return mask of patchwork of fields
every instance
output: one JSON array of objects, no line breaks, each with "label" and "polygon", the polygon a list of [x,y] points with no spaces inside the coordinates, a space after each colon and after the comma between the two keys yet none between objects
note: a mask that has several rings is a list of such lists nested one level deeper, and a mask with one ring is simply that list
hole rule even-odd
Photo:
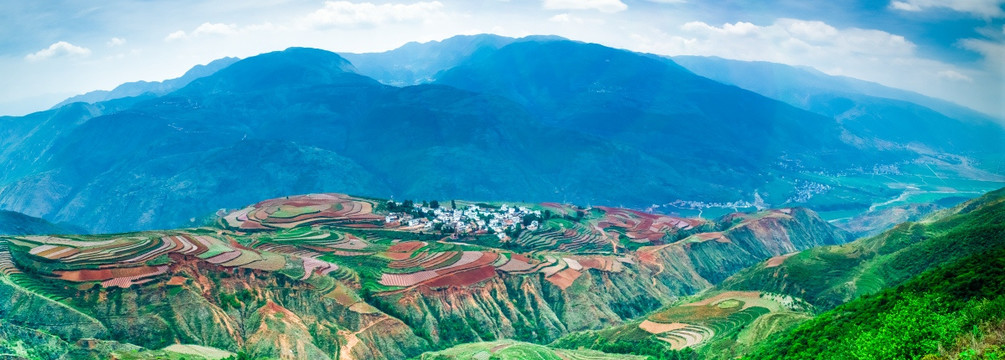
[{"label": "patchwork of fields", "polygon": [[[198,294],[218,305],[219,324],[249,320],[245,305],[265,301],[266,314],[284,314],[288,311],[273,304],[256,284],[280,289],[301,288],[359,318],[360,323],[331,331],[332,336],[343,338],[345,345],[339,352],[368,351],[355,348],[356,344],[375,345],[361,332],[405,325],[426,334],[425,340],[451,344],[466,339],[498,340],[497,334],[517,334],[536,341],[550,341],[565,332],[527,326],[535,321],[549,321],[543,316],[533,320],[521,317],[520,309],[507,309],[512,321],[526,322],[511,327],[487,328],[473,320],[455,317],[432,323],[395,313],[411,306],[429,306],[411,299],[434,294],[445,297],[474,295],[481,288],[510,292],[504,287],[516,281],[536,288],[530,294],[555,296],[577,288],[578,294],[598,286],[634,286],[628,290],[649,297],[635,308],[614,308],[623,301],[600,298],[574,300],[597,301],[611,307],[601,313],[617,323],[638,316],[681,294],[709,282],[705,274],[722,272],[721,265],[704,260],[713,257],[738,270],[766,256],[780,255],[824,241],[838,244],[844,238],[811,212],[791,208],[730,216],[715,220],[681,218],[610,207],[587,208],[555,204],[524,205],[543,215],[511,236],[482,232],[429,232],[384,220],[390,215],[388,202],[339,194],[314,194],[267,200],[220,216],[215,226],[186,229],[103,235],[0,236],[0,273],[8,284],[71,308],[132,294]],[[684,313],[658,312],[633,328],[638,335],[651,337],[670,349],[693,347],[743,326],[765,314],[778,311],[782,306],[754,295],[743,294],[707,305],[696,304]],[[545,356],[592,358],[592,354],[565,352]],[[795,232],[813,228],[827,233],[823,238]],[[539,306],[537,301],[519,297],[522,306]],[[170,316],[174,312],[159,305],[149,308]],[[644,285],[632,280],[644,275]],[[511,298],[526,296],[512,291]],[[465,335],[466,327],[478,332]],[[484,304],[486,310],[498,305]]]}]

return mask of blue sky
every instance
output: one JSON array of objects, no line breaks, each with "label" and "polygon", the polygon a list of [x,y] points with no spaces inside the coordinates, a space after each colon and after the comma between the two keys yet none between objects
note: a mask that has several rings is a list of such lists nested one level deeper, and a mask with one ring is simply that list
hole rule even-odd
[{"label": "blue sky", "polygon": [[438,40],[460,34],[491,33],[510,36],[549,34],[638,51],[669,55],[709,55],[742,60],[761,60],[813,67],[826,73],[854,77],[950,100],[1005,119],[1005,0],[893,0],[875,1],[737,0],[715,1],[683,0],[653,0],[323,1],[265,0],[261,1],[117,0],[99,1],[0,1],[0,114],[19,115],[48,107],[69,96],[97,89],[110,89],[125,81],[160,80],[179,76],[189,68],[225,56],[245,57],[292,46],[310,46],[335,51],[367,52],[392,49],[410,41]]}]

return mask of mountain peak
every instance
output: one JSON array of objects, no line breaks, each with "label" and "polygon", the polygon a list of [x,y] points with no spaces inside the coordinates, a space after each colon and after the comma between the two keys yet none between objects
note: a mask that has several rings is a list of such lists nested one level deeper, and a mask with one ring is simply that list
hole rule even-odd
[{"label": "mountain peak", "polygon": [[375,82],[358,74],[354,65],[338,54],[321,49],[301,47],[292,47],[284,50],[266,53],[244,59],[213,75],[195,82],[183,92],[191,92],[195,89],[216,91],[249,90],[267,89],[278,85],[291,86],[307,86],[321,84]]}]

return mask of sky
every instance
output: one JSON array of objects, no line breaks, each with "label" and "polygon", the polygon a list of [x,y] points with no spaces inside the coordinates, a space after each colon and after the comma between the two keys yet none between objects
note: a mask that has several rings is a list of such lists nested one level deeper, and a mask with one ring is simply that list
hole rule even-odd
[{"label": "sky", "polygon": [[227,56],[246,57],[297,45],[339,52],[373,52],[393,49],[411,41],[426,42],[464,34],[492,33],[507,36],[552,35],[624,49],[666,55],[701,55],[743,60],[757,60],[812,67],[828,74],[854,77],[941,98],[1005,119],[1005,0],[718,0],[443,0],[421,1],[174,0],[34,1],[0,0],[0,115],[20,115],[49,108],[65,98],[93,90],[109,90],[122,83],[141,80],[156,81],[177,77],[193,66]]}]

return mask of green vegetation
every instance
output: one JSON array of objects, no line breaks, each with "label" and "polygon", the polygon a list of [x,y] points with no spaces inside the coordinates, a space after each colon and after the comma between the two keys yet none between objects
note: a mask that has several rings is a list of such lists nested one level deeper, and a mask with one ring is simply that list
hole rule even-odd
[{"label": "green vegetation", "polygon": [[926,221],[902,224],[882,234],[843,245],[818,247],[792,256],[776,267],[769,267],[764,263],[741,271],[720,284],[720,288],[738,290],[756,290],[782,293],[802,298],[815,306],[829,309],[862,295],[874,293],[886,287],[898,285],[933,266],[1005,245],[1005,241],[1000,224],[1005,223],[1005,190],[999,190],[950,210],[937,213]]},{"label": "green vegetation", "polygon": [[[857,299],[825,313],[799,326],[793,331],[763,345],[747,358],[752,359],[918,359],[927,355],[942,356],[940,349],[952,348],[958,338],[972,332],[975,337],[981,337],[982,329],[1005,320],[1005,248],[977,254],[927,272],[897,287]],[[1000,231],[1005,226],[999,223],[987,225]],[[991,354],[1001,350],[990,349]],[[958,353],[964,354],[971,349]]]},{"label": "green vegetation", "polygon": [[557,349],[546,346],[509,340],[488,342],[479,342],[460,345],[444,350],[422,354],[419,359],[424,360],[476,359],[493,360],[646,360],[644,356],[628,356],[620,354],[607,354],[603,352],[590,350],[579,350]]}]

